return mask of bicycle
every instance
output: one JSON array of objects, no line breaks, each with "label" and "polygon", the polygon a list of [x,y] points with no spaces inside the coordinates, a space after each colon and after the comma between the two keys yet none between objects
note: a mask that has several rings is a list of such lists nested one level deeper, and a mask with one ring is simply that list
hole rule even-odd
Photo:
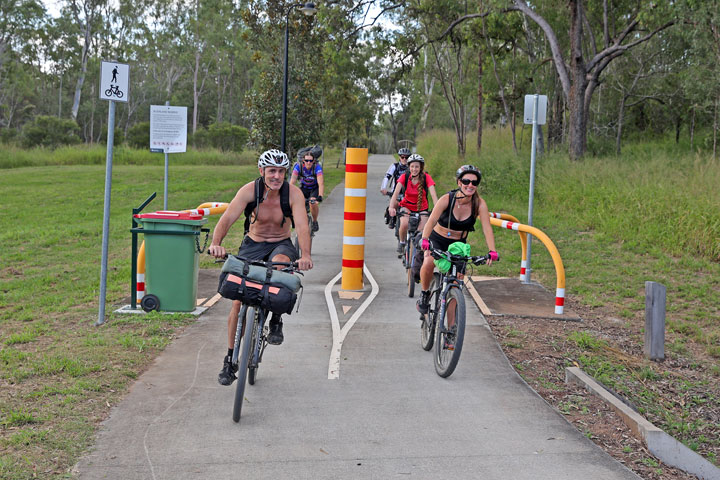
[{"label": "bicycle", "polygon": [[403,265],[406,269],[408,290],[408,297],[413,298],[416,284],[413,273],[413,268],[417,249],[416,238],[420,221],[422,216],[429,216],[429,212],[400,212],[396,217],[408,216],[408,228],[406,234],[404,251],[402,255],[403,261]]},{"label": "bicycle", "polygon": [[[314,220],[311,213],[310,205],[318,203],[316,199],[311,199],[305,198],[305,207],[307,216],[308,226],[310,230],[310,251],[312,246],[312,240],[315,235],[315,231],[313,231],[313,224]],[[297,232],[293,232],[293,243],[298,252],[299,255],[301,255],[301,251],[299,242]]]},{"label": "bicycle", "polygon": [[111,87],[105,90],[105,96],[108,97],[114,95],[118,97],[118,98],[122,98],[124,94],[123,93],[123,92],[119,90],[119,86],[117,85],[111,85]]},{"label": "bicycle", "polygon": [[[265,323],[270,312],[257,305],[248,305],[244,302],[238,315],[238,322],[235,336],[232,360],[233,366],[237,366],[237,382],[233,408],[233,421],[237,423],[240,419],[244,395],[246,378],[249,385],[255,385],[257,374],[265,349],[268,344],[267,336],[269,332],[269,327]],[[280,266],[284,267],[280,271],[303,275],[298,269],[297,262],[276,262],[246,259],[235,255],[238,259],[253,265],[269,268]],[[240,348],[241,338],[245,339],[242,343],[242,352]],[[249,324],[249,332],[245,328]],[[249,318],[251,322],[245,322]],[[248,335],[243,334],[247,331]]]},{"label": "bicycle", "polygon": [[424,350],[430,351],[435,344],[434,362],[436,373],[443,378],[449,377],[454,371],[458,363],[461,353],[464,339],[465,325],[465,302],[463,292],[464,282],[458,276],[467,262],[477,265],[485,264],[491,256],[471,256],[457,255],[438,249],[432,248],[431,253],[435,259],[443,258],[449,261],[451,265],[449,270],[445,273],[434,272],[430,288],[429,312],[425,315],[421,315],[421,345]]}]

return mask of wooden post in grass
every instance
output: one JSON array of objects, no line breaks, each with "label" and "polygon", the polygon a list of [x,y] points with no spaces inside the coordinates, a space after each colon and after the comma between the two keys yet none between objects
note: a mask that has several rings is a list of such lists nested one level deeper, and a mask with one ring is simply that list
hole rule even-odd
[{"label": "wooden post in grass", "polygon": [[645,356],[652,360],[660,361],[664,360],[665,323],[666,303],[666,287],[662,284],[646,280],[645,285],[646,296],[645,317],[644,352]]}]

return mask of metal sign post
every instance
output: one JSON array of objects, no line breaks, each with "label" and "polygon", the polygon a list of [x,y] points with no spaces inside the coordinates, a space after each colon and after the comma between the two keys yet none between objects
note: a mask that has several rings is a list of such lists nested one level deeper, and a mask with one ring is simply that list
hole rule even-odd
[{"label": "metal sign post", "polygon": [[186,151],[187,143],[187,107],[179,107],[169,106],[169,101],[166,101],[165,106],[151,105],[150,112],[150,152],[163,152],[165,156],[164,197],[164,210],[168,210],[168,175],[169,153],[182,153]]},{"label": "metal sign post", "polygon": [[109,100],[107,141],[105,187],[103,221],[103,229],[100,283],[99,310],[96,325],[102,325],[105,321],[105,309],[107,278],[108,248],[109,238],[109,224],[111,193],[112,168],[114,137],[115,119],[115,101],[128,102],[129,65],[103,61],[101,65],[100,86],[100,99]]},{"label": "metal sign post", "polygon": [[[529,198],[528,225],[533,227],[533,220],[534,182],[535,176],[536,154],[537,131],[538,125],[545,125],[546,118],[547,96],[535,94],[525,96],[524,123],[528,123],[532,124],[531,159]],[[528,236],[527,248],[525,277],[523,283],[529,284],[531,281],[531,248],[532,236]]]}]

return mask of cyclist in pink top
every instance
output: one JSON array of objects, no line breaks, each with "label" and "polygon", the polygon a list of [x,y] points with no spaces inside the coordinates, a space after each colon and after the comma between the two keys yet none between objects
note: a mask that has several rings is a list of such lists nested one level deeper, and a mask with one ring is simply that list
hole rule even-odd
[{"label": "cyclist in pink top", "polygon": [[[425,212],[429,211],[428,191],[432,197],[434,205],[438,200],[435,187],[435,183],[430,175],[424,171],[424,158],[416,153],[408,158],[408,171],[399,177],[392,197],[390,202],[389,213],[391,217],[395,217],[399,206],[400,212]],[[405,245],[403,241],[406,237],[408,226],[408,216],[400,216],[399,236],[400,242],[397,250],[400,254],[404,251]],[[422,231],[428,216],[422,216],[419,224],[418,231]],[[404,197],[399,203],[397,199],[402,190],[404,190]]]}]

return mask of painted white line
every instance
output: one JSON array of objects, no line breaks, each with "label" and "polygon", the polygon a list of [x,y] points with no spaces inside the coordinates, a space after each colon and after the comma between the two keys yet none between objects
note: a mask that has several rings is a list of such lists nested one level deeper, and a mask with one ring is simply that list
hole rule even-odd
[{"label": "painted white line", "polygon": [[[340,272],[327,284],[324,291],[326,301],[329,311],[331,322],[333,338],[333,342],[330,355],[330,362],[328,370],[328,379],[338,378],[339,374],[339,360],[341,345],[341,331],[337,314],[332,297],[332,287],[342,277],[342,272]],[[333,363],[336,359],[337,364]]]},{"label": "painted white line", "polygon": [[333,344],[331,349],[328,370],[328,379],[339,379],[341,349],[345,338],[352,327],[374,299],[379,292],[379,287],[366,265],[363,266],[364,272],[371,284],[371,293],[355,312],[344,326],[340,328],[339,321],[332,296],[332,287],[340,279],[342,272],[338,273],[325,287],[325,296],[331,319],[333,334]]}]

